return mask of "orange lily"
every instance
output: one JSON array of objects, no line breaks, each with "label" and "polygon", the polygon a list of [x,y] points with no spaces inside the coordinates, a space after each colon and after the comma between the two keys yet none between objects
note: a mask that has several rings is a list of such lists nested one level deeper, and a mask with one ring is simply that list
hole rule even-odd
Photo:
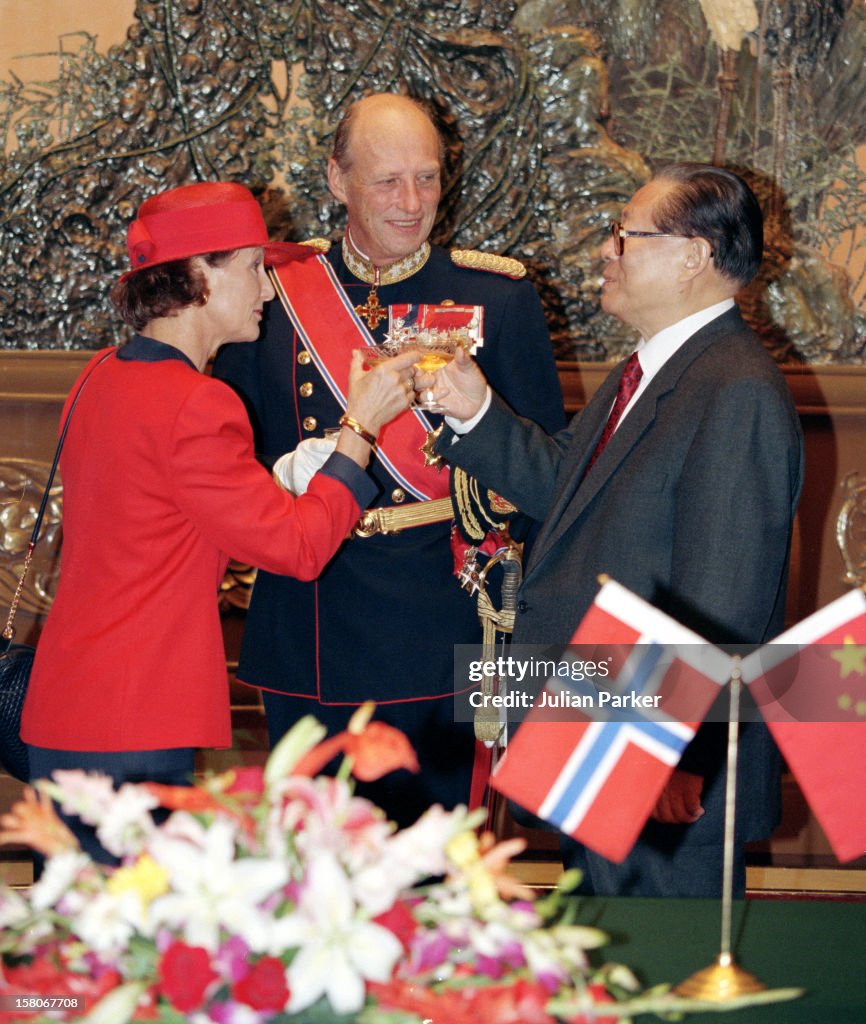
[{"label": "orange lily", "polygon": [[478,847],[482,863],[493,878],[500,896],[504,899],[522,899],[532,901],[535,897],[534,890],[520,882],[508,872],[510,861],[525,850],[528,841],[521,837],[497,842],[495,834],[491,832],[484,832],[479,839]]},{"label": "orange lily", "polygon": [[75,836],[57,814],[51,799],[46,793],[38,793],[28,785],[22,792],[22,799],[18,800],[6,814],[0,816],[0,844],[11,843],[22,843],[49,857],[64,851],[77,849],[79,845]]},{"label": "orange lily", "polygon": [[293,770],[294,774],[314,777],[336,756],[341,753],[351,760],[351,772],[358,780],[367,782],[376,780],[392,771],[402,768],[417,773],[420,769],[415,752],[405,735],[399,730],[385,723],[370,721],[375,705],[368,701],[356,711],[349,723],[348,729],[319,743],[300,758]]},{"label": "orange lily", "polygon": [[167,785],[153,782],[144,782],[145,788],[158,799],[161,806],[169,810],[181,810],[193,813],[224,810],[223,804],[208,790],[194,786]]}]

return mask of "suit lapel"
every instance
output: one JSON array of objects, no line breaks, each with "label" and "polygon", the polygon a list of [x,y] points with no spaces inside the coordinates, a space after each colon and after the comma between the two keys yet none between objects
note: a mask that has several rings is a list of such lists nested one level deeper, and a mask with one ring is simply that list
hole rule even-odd
[{"label": "suit lapel", "polygon": [[553,513],[545,521],[545,525],[533,547],[526,575],[530,576],[603,488],[655,419],[657,399],[648,389],[640,398],[608,443],[588,474],[584,477],[585,467],[607,420],[606,414],[597,422],[593,442],[585,446],[579,453],[579,459],[556,500]]},{"label": "suit lapel", "polygon": [[616,394],[618,382],[625,363],[623,359],[610,373],[586,407],[579,415],[573,430],[573,435],[560,467],[558,485],[545,524],[536,542],[536,546],[542,544],[552,525],[559,521],[572,501],[584,475],[586,465],[598,442],[605,425]]},{"label": "suit lapel", "polygon": [[715,341],[744,326],[737,308],[719,317],[687,340],[661,368],[617,430],[585,479],[585,467],[602,431],[614,398],[625,360],[618,363],[581,415],[560,472],[560,485],[532,551],[525,575],[527,579],[536,572],[561,537],[570,529],[648,431],[656,417],[659,404],[667,393],[674,389],[690,365]]}]

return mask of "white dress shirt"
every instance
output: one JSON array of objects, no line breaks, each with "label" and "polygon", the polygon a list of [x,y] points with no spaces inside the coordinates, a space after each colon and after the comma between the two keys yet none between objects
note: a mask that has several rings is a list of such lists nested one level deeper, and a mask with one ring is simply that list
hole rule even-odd
[{"label": "white dress shirt", "polygon": [[[734,306],[735,302],[731,297],[695,313],[662,330],[648,340],[641,339],[637,346],[638,358],[643,373],[639,385],[619,419],[616,429],[620,426],[653,378],[684,343],[699,330]],[[489,408],[492,398],[492,393],[489,386],[480,410],[470,420],[462,421],[446,416],[445,421],[456,435],[466,434],[479,422]]]},{"label": "white dress shirt", "polygon": [[617,430],[630,411],[649,385],[653,378],[686,341],[699,330],[735,305],[733,298],[728,298],[689,316],[662,330],[648,340],[641,339],[636,349],[643,373],[639,385],[622,414],[617,425]]}]

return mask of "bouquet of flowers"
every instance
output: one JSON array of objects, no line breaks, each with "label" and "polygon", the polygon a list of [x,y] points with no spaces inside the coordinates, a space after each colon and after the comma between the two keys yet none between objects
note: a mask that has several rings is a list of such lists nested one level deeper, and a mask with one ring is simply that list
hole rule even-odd
[{"label": "bouquet of flowers", "polygon": [[[25,841],[48,856],[41,877],[28,892],[0,888],[0,1018],[82,1019],[92,1024],[119,1024],[131,1020],[233,1024],[431,1024],[552,1024],[559,1020],[608,1024],[642,1011],[693,1008],[661,988],[640,994],[632,972],[620,965],[591,966],[589,952],[606,941],[601,932],[575,924],[568,874],[557,892],[538,898],[506,872],[509,859],[522,848],[522,840],[500,843],[476,832],[479,815],[433,806],[412,827],[397,831],[373,804],[354,795],[352,777],[368,780],[401,766],[417,770],[414,753],[400,732],[371,720],[372,707],[363,707],[347,731],[329,739],[314,718],[302,719],[274,750],[264,767],[230,770],[189,787],[125,784],[115,791],[105,777],[69,771],[36,784],[2,821],[1,841]],[[54,811],[51,800],[95,827],[102,846],[121,861],[115,868],[97,863],[85,854]],[[335,777],[316,776],[340,752],[343,765]],[[171,812],[159,825],[150,813],[162,807]]]}]

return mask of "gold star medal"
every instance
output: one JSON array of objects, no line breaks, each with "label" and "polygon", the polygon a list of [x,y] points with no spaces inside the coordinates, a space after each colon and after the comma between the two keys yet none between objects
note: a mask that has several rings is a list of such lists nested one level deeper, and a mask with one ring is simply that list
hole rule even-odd
[{"label": "gold star medal", "polygon": [[418,449],[424,454],[424,463],[425,467],[435,467],[437,471],[441,471],[445,464],[442,456],[435,452],[435,445],[443,430],[444,424],[440,424],[436,429],[427,432],[425,443]]}]

